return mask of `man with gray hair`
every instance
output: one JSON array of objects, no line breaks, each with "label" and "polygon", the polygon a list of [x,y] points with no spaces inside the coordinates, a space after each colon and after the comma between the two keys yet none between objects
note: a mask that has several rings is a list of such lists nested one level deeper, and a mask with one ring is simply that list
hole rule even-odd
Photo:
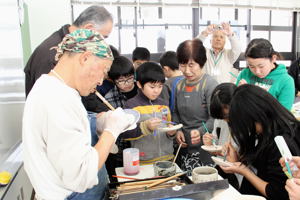
[{"label": "man with gray hair", "polygon": [[42,74],[46,74],[50,72],[57,63],[54,58],[56,53],[56,50],[50,50],[51,47],[56,46],[61,42],[65,35],[69,34],[78,29],[88,29],[96,31],[100,33],[104,38],[108,37],[112,30],[113,24],[113,20],[112,16],[104,7],[100,6],[90,6],[82,12],[72,25],[67,24],[67,25],[62,26],[59,30],[55,32],[40,44],[34,51],[28,61],[24,69],[25,75],[25,87],[26,97],[27,97],[35,82]]},{"label": "man with gray hair", "polygon": [[[241,45],[239,40],[235,33],[233,32],[229,23],[223,23],[220,25],[212,24],[207,27],[197,38],[204,42],[208,35],[212,34],[211,43],[211,49],[207,48],[206,49],[207,62],[205,63],[204,68],[205,72],[213,77],[218,83],[231,82],[235,82],[236,80],[235,76],[238,74],[238,70],[234,68],[233,63],[238,59],[241,52]],[[226,36],[231,44],[231,49],[226,49],[224,48],[226,41]]]}]

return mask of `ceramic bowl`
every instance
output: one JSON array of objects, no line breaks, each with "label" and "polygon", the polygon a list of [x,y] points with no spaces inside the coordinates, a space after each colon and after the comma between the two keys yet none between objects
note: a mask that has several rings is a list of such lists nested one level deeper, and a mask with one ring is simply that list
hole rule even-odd
[{"label": "ceramic bowl", "polygon": [[154,172],[155,176],[172,176],[176,174],[176,166],[173,162],[169,161],[158,161],[153,164],[154,166]]},{"label": "ceramic bowl", "polygon": [[192,172],[192,179],[194,183],[200,183],[205,182],[216,181],[218,178],[218,172],[215,168],[207,166],[203,166],[199,167],[196,167]]}]

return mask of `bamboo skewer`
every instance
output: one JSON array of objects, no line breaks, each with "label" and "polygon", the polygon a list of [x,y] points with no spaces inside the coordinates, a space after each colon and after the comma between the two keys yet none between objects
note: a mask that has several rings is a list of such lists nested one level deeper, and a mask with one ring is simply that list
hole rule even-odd
[{"label": "bamboo skewer", "polygon": [[112,175],[112,177],[126,179],[133,180],[137,180],[139,179],[135,178],[123,176]]},{"label": "bamboo skewer", "polygon": [[180,143],[180,144],[177,151],[175,156],[173,160],[173,165],[175,162],[177,157],[182,146],[182,143]]},{"label": "bamboo skewer", "polygon": [[144,181],[134,182],[130,182],[122,184],[123,185],[129,186],[132,185],[137,185],[150,184],[157,181],[158,180],[147,180],[149,181]]},{"label": "bamboo skewer", "polygon": [[97,90],[95,93],[103,102],[110,110],[114,111],[116,109],[101,95]]},{"label": "bamboo skewer", "polygon": [[[130,186],[126,185],[121,185],[116,188],[119,190],[125,190],[136,189],[134,190],[138,189],[145,190],[145,186],[150,185],[148,184],[144,184],[142,185],[128,185]],[[175,183],[175,186],[177,182],[175,181],[171,182],[167,182],[160,184],[160,186],[169,185],[174,185]]]},{"label": "bamboo skewer", "polygon": [[[187,185],[184,183],[174,183],[172,184],[168,184],[164,185],[156,186],[152,188],[150,188],[146,191],[150,191],[159,189],[163,189],[176,186],[177,184],[178,186]],[[131,194],[139,192],[141,192],[145,191],[145,188],[137,188],[139,189],[134,188],[133,189],[123,190],[118,189],[118,193],[121,194]]]},{"label": "bamboo skewer", "polygon": [[182,172],[184,173],[179,173],[173,176],[160,180],[158,180],[158,181],[151,184],[145,187],[146,190],[150,188],[160,184],[168,181],[178,177],[187,173],[188,172]]}]

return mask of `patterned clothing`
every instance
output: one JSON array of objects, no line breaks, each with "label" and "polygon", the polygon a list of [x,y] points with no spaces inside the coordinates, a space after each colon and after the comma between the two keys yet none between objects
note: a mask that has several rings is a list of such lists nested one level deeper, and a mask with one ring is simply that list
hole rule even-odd
[{"label": "patterned clothing", "polygon": [[108,60],[113,60],[113,57],[112,52],[109,46],[104,40],[103,36],[97,32],[92,30],[86,29],[79,29],[65,36],[61,42],[62,43],[59,43],[57,47],[51,47],[57,50],[57,53],[54,60],[58,61],[65,51],[73,52],[78,53],[82,53],[86,51],[92,52],[93,53],[97,56],[101,58],[110,59]]},{"label": "patterned clothing", "polygon": [[105,95],[105,99],[114,107],[116,108],[118,107],[122,107],[122,109],[124,105],[127,100],[133,97],[137,94],[137,88],[136,83],[134,87],[130,92],[128,92],[124,93],[119,91],[119,89],[115,86]]},{"label": "patterned clothing", "polygon": [[105,99],[115,108],[119,107],[123,107],[125,102],[127,101],[127,100],[126,96],[121,93],[117,87],[118,86],[114,86],[105,96]]}]

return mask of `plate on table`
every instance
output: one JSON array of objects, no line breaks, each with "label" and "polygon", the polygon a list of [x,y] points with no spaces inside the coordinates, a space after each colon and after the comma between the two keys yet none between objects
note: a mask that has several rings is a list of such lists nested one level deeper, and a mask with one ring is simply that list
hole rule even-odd
[{"label": "plate on table", "polygon": [[183,125],[182,124],[179,124],[169,127],[158,128],[157,130],[161,132],[165,132],[177,130],[181,128],[182,128]]},{"label": "plate on table", "polygon": [[224,159],[219,157],[212,156],[211,158],[216,164],[220,166],[229,167],[233,165],[234,164],[226,160],[224,162]]},{"label": "plate on table", "polygon": [[202,145],[201,148],[206,151],[211,152],[218,152],[222,151],[223,147],[222,145]]}]

